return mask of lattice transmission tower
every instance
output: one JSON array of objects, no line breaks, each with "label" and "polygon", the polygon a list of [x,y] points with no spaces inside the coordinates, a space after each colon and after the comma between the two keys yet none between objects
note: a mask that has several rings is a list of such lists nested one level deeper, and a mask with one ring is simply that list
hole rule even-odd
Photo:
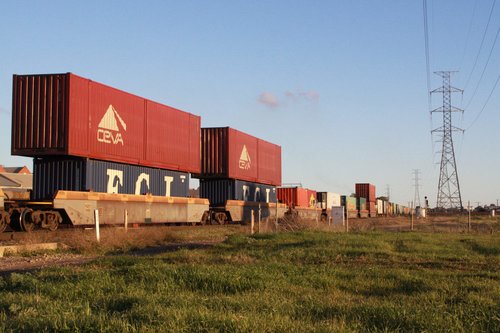
[{"label": "lattice transmission tower", "polygon": [[419,169],[415,169],[413,170],[414,178],[414,185],[415,189],[414,196],[414,207],[418,207],[421,206],[419,190],[420,185],[419,182]]},{"label": "lattice transmission tower", "polygon": [[458,175],[454,150],[452,132],[459,131],[463,132],[463,130],[452,125],[452,112],[462,112],[464,110],[451,106],[451,94],[457,92],[463,93],[463,91],[450,85],[452,71],[439,71],[434,73],[443,78],[443,86],[430,92],[432,93],[442,93],[443,97],[443,102],[442,106],[430,112],[433,113],[439,112],[443,114],[443,125],[433,130],[432,133],[438,133],[442,144],[440,170],[437,198],[437,208],[456,208],[463,209]]}]

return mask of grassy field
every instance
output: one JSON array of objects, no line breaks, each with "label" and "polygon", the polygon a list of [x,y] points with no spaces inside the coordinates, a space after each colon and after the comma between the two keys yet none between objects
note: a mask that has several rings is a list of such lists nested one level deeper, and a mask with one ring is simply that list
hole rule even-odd
[{"label": "grassy field", "polygon": [[0,331],[135,332],[241,332],[309,332],[385,332],[389,331],[412,332],[500,332],[500,237],[498,233],[482,234],[383,232],[342,233],[303,231],[249,236],[230,232],[227,241],[207,248],[183,249],[156,254],[124,255],[109,255],[83,266],[44,269],[39,271],[0,276]]}]

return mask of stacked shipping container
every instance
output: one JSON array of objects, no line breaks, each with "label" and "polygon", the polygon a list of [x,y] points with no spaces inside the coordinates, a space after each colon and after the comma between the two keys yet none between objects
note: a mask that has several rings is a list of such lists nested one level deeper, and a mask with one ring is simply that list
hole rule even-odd
[{"label": "stacked shipping container", "polygon": [[[281,147],[229,127],[220,127],[216,128],[201,128],[201,172],[195,176],[200,179],[200,197],[211,199],[212,205],[222,205],[225,200],[237,200],[263,202],[276,202],[276,186],[281,186]],[[258,196],[251,193],[258,193]]]},{"label": "stacked shipping container", "polygon": [[355,192],[357,196],[358,197],[367,199],[366,200],[366,207],[367,213],[370,217],[374,217],[377,215],[376,204],[376,194],[375,185],[374,185],[367,183],[356,183],[355,186]]},{"label": "stacked shipping container", "polygon": [[57,190],[93,191],[113,193],[136,194],[149,193],[162,196],[187,196],[189,183],[189,172],[200,173],[200,117],[116,89],[69,73],[38,75],[13,75],[13,88],[12,154],[35,157],[34,166],[34,197],[38,200],[51,199]]},{"label": "stacked shipping container", "polygon": [[281,147],[229,127],[224,127],[220,128],[201,128],[201,172],[199,176],[200,179],[236,179],[277,186],[281,186]]}]

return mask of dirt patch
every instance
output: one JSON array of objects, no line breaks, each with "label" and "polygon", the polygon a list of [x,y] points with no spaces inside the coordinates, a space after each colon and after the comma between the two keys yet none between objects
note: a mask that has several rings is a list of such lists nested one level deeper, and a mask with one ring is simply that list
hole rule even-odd
[{"label": "dirt patch", "polygon": [[79,265],[87,263],[95,259],[97,257],[66,253],[48,254],[42,254],[27,256],[16,256],[0,258],[0,275],[8,275],[17,272],[26,272],[49,267],[60,266]]}]

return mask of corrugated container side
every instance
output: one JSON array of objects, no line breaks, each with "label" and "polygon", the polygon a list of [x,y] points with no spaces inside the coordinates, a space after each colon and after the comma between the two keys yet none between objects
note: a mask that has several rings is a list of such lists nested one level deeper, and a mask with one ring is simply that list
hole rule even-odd
[{"label": "corrugated container side", "polygon": [[219,206],[224,205],[227,200],[240,200],[254,202],[276,202],[276,187],[269,185],[262,184],[230,179],[212,179],[208,180],[200,180],[200,197],[209,199],[211,206]]},{"label": "corrugated container side", "polygon": [[259,139],[258,142],[258,178],[259,182],[267,183],[279,186],[281,185],[282,172],[281,167],[281,147],[263,140]]},{"label": "corrugated container side", "polygon": [[[189,170],[193,170],[199,172],[200,166],[200,117],[151,101],[147,101],[146,116],[146,126],[145,133],[146,137],[145,152],[145,160],[140,163],[146,162],[163,168],[172,169],[177,169],[179,164],[186,166]],[[177,157],[176,164],[172,159],[172,155]],[[172,164],[168,164],[170,160]]]},{"label": "corrugated container side", "polygon": [[199,143],[200,127],[200,117],[184,112],[72,74],[30,75],[13,75],[13,86],[12,154],[37,157],[59,155],[65,155],[95,159],[198,173],[200,172],[200,147]]},{"label": "corrugated container side", "polygon": [[61,159],[47,158],[45,159],[34,159],[33,164],[33,193],[32,191],[33,200],[52,200],[57,190],[81,191],[85,191],[85,164],[83,159]]},{"label": "corrugated container side", "polygon": [[277,190],[278,196],[278,200],[282,203],[284,203],[291,207],[311,207],[311,203],[310,199],[312,194],[315,198],[315,193],[305,188],[295,187],[288,188],[278,188]]},{"label": "corrugated container side", "polygon": [[64,74],[57,74],[55,75],[49,75],[13,76],[12,123],[12,133],[11,146],[12,154],[18,154],[19,151],[36,149],[48,154],[55,154],[64,153],[67,148],[67,128],[68,121],[66,117],[69,103],[68,88],[68,77]]},{"label": "corrugated container side", "polygon": [[228,140],[228,128],[201,128],[201,175],[205,177],[217,175],[216,176],[228,178],[228,148],[227,144]]},{"label": "corrugated container side", "polygon": [[133,194],[150,194],[158,196],[166,196],[187,197],[189,188],[189,174],[181,172],[103,161],[78,158],[36,158],[34,161],[33,200],[51,200],[58,190],[89,191],[108,193]]},{"label": "corrugated container side", "polygon": [[355,192],[357,196],[361,197],[366,198],[368,202],[375,202],[376,198],[375,186],[371,184],[367,183],[356,183],[355,186]]}]

